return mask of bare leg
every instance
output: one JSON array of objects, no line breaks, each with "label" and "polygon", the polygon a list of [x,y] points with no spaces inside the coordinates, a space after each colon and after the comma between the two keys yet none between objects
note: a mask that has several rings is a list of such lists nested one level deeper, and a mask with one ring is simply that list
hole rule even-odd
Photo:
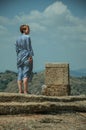
[{"label": "bare leg", "polygon": [[18,80],[18,83],[19,93],[22,93],[23,92],[22,87],[22,81],[20,80]]},{"label": "bare leg", "polygon": [[23,82],[24,84],[24,93],[27,94],[28,92],[28,78],[24,78]]}]

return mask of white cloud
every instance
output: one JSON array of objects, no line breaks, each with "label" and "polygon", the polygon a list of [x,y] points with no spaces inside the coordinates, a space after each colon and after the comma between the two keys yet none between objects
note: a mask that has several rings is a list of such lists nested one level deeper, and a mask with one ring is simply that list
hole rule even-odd
[{"label": "white cloud", "polygon": [[[29,14],[24,14],[24,13],[20,15],[16,15],[13,19],[9,19],[5,17],[0,16],[0,21],[3,25],[5,23],[10,24],[12,24],[10,25],[14,24],[16,25],[17,23],[22,24],[20,23],[25,23],[32,24],[34,28],[35,25],[37,29],[38,24],[40,27],[41,25],[43,29],[43,25],[45,29],[45,26],[48,30],[49,29],[48,26],[52,26],[50,27],[55,28],[59,26],[70,26],[71,28],[71,25],[75,27],[75,26],[81,24],[79,23],[83,24],[83,20],[81,20],[78,18],[74,17],[68,9],[66,5],[65,5],[61,2],[56,2],[46,8],[43,12],[40,12],[36,10],[31,11]],[[86,20],[85,20],[84,25],[86,21]],[[40,28],[41,31],[41,27]],[[39,31],[39,28],[38,29]]]},{"label": "white cloud", "polygon": [[53,4],[46,8],[44,12],[46,16],[47,14],[48,18],[49,16],[52,17],[54,15],[61,15],[68,11],[67,8],[67,6],[63,4],[61,3],[63,2],[57,2]]},{"label": "white cloud", "polygon": [[[0,17],[0,22],[2,26],[5,25],[6,27],[6,24],[11,26],[15,26],[16,28],[16,25],[24,24],[25,23],[30,25],[31,27],[32,32],[39,32],[40,34],[44,32],[48,38],[50,35],[58,40],[57,38],[59,37],[60,38],[64,40],[64,39],[68,39],[69,41],[68,37],[72,39],[74,38],[75,40],[75,37],[81,39],[81,40],[86,41],[85,35],[86,33],[86,19],[82,19],[82,21],[80,18],[74,17],[68,9],[66,5],[65,5],[61,2],[56,2],[46,8],[43,12],[40,12],[36,10],[31,11],[29,14],[23,14],[25,13],[18,15],[16,15],[13,19],[9,19],[5,17],[1,16]],[[4,31],[3,32],[1,28],[0,33],[0,34],[5,32]]]},{"label": "white cloud", "polygon": [[[72,39],[75,39],[75,37],[80,39],[84,41],[86,41],[85,35],[86,33],[86,19],[82,19],[82,21],[80,18],[76,17],[74,17],[68,9],[66,5],[65,5],[61,2],[56,2],[46,8],[43,12],[40,12],[36,10],[31,11],[29,14],[23,14],[25,13],[18,15],[16,15],[13,19],[9,19],[5,17],[0,16],[0,22],[3,27],[4,23],[6,26],[6,24],[11,26],[15,26],[16,28],[16,25],[25,24],[23,23],[28,24],[32,27],[31,28],[32,32],[38,32],[43,35],[43,31],[48,38],[51,34],[51,38],[52,37],[56,38],[57,41],[58,39],[57,40],[58,37],[62,39],[63,37],[63,41],[65,39],[69,40],[68,37]],[[0,31],[0,35],[2,33],[1,29]]]},{"label": "white cloud", "polygon": [[8,29],[5,27],[1,25],[0,26],[0,36],[4,35],[8,33]]},{"label": "white cloud", "polygon": [[46,30],[45,26],[43,26],[38,23],[31,23],[30,25],[33,31],[33,32],[40,31],[44,31],[42,32],[46,31]]},{"label": "white cloud", "polygon": [[[14,42],[13,40],[15,40],[18,35],[17,29],[19,31],[18,27],[22,24],[29,24],[31,28],[32,35],[34,35],[32,39],[33,39],[33,43],[35,43],[34,45],[42,45],[44,46],[39,46],[37,51],[37,47],[36,49],[36,53],[37,53],[39,57],[41,52],[48,56],[49,57],[53,59],[54,56],[55,59],[63,60],[67,58],[65,58],[66,56],[69,60],[69,61],[76,62],[76,66],[81,64],[81,65],[85,66],[86,64],[85,62],[83,65],[83,59],[85,59],[86,55],[84,52],[86,52],[86,19],[81,19],[78,17],[73,16],[69,9],[68,9],[66,5],[65,5],[61,2],[56,2],[46,8],[45,10],[41,12],[37,10],[34,10],[26,14],[23,13],[19,15],[16,15],[13,19],[9,19],[5,17],[0,16],[0,25],[1,23],[0,30],[0,37],[2,33],[3,37],[5,32],[5,35],[11,33],[11,36],[7,37],[12,40],[12,43]],[[51,52],[53,51],[51,50],[55,50],[53,53],[53,57],[52,56]],[[79,60],[77,64],[77,56]],[[80,51],[82,51],[82,54],[80,54]],[[48,51],[49,53],[49,54],[47,53]],[[43,58],[42,56],[41,60]],[[50,52],[49,50],[50,47]],[[58,51],[58,56],[57,54]],[[39,59],[38,60],[39,62]]]}]

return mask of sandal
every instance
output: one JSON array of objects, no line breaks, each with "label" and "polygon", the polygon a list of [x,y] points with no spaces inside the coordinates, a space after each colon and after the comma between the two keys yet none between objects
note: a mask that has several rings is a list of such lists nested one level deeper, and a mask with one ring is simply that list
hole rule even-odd
[{"label": "sandal", "polygon": [[19,91],[19,94],[23,94],[23,91]]},{"label": "sandal", "polygon": [[27,91],[27,93],[25,90],[24,94],[31,94],[31,93]]}]

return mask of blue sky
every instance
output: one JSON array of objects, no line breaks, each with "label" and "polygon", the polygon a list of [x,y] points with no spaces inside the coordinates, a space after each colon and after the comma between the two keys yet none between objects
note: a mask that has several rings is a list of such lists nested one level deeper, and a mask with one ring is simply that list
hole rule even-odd
[{"label": "blue sky", "polygon": [[82,68],[86,68],[86,16],[86,1],[84,0],[21,0],[14,0],[16,1],[8,0],[0,0],[0,71],[10,70],[17,71],[16,62],[15,42],[18,36],[20,35],[19,28],[21,24],[29,24],[31,29],[31,33],[30,34],[32,42],[33,49],[35,54],[34,57],[34,71],[42,70],[45,68],[45,64],[50,62],[65,63],[69,63],[70,65],[70,69],[74,70],[77,69]]}]

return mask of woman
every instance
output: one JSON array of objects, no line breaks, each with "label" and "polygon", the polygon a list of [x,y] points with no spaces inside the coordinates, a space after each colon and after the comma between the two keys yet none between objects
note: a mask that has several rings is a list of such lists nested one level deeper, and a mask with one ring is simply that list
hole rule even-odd
[{"label": "woman", "polygon": [[15,44],[16,46],[17,60],[18,76],[18,83],[19,93],[23,93],[22,84],[23,82],[24,86],[24,94],[27,94],[28,92],[28,83],[33,67],[33,60],[32,56],[34,55],[31,43],[31,40],[29,35],[30,33],[30,29],[28,25],[21,25],[20,27],[20,31],[22,35],[18,37],[17,41],[16,39],[16,44]]}]

